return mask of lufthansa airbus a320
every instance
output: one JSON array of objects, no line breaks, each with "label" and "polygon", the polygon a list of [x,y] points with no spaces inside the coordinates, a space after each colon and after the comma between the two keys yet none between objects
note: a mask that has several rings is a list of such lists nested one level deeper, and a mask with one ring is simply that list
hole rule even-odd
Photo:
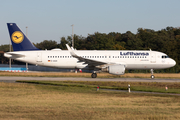
[{"label": "lufthansa airbus a320", "polygon": [[138,50],[105,50],[107,51],[101,50],[74,50],[73,48],[66,44],[68,50],[55,49],[49,50],[40,50],[33,45],[25,35],[19,28],[15,23],[7,23],[8,28],[14,52],[8,52],[4,54],[5,57],[28,63],[37,65],[57,68],[78,69],[86,69],[91,70],[93,71],[91,76],[92,78],[96,78],[97,76],[97,72],[107,72],[111,74],[118,75],[122,75],[124,74],[126,69],[147,69],[151,70],[151,76],[152,80],[154,78],[153,71],[155,69],[163,69],[172,67],[176,65],[176,62],[172,59],[170,58],[164,53],[156,51]]}]

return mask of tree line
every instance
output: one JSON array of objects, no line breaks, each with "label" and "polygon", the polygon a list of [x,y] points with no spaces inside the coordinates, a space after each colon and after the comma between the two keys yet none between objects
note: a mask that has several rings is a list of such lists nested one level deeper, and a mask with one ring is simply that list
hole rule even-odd
[{"label": "tree line", "polygon": [[[154,72],[164,72],[179,73],[180,71],[180,65],[179,67],[180,61],[179,63],[180,57],[180,28],[168,27],[165,28],[158,31],[155,31],[151,29],[146,29],[140,28],[138,29],[136,34],[132,33],[130,30],[125,33],[111,32],[107,34],[105,33],[101,33],[97,32],[93,34],[90,34],[86,37],[80,36],[75,34],[73,37],[74,39],[74,48],[78,50],[148,50],[159,51],[167,54],[168,56],[176,61],[176,65],[172,68],[161,70],[157,70]],[[34,44],[37,48],[44,50],[46,49],[49,50],[56,48],[61,48],[59,49],[65,50],[67,49],[65,44],[69,44],[71,47],[72,43],[72,36],[68,36],[66,37],[61,37],[61,39],[59,43],[58,43],[54,40],[45,40],[42,42]],[[9,45],[1,45],[0,47],[0,51],[8,52],[9,50]],[[1,63],[7,64],[9,61],[6,57],[5,59],[1,53],[0,57]],[[149,72],[149,70],[130,70],[127,72]],[[15,64],[20,64],[20,62],[14,61],[12,62]]]}]

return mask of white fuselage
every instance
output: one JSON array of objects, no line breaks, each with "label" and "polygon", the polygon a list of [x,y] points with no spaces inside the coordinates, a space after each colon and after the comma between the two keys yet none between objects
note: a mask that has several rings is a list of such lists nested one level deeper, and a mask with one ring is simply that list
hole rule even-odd
[{"label": "white fuselage", "polygon": [[[73,51],[79,56],[92,60],[104,62],[108,64],[124,64],[126,69],[162,69],[171,67],[175,65],[177,63],[172,59],[170,58],[165,54],[161,52],[153,51],[142,51],[136,50],[138,51],[132,50],[104,50],[81,50],[75,51],[77,50]],[[88,64],[84,64],[84,62],[80,62],[77,58],[72,57],[69,51],[67,50],[39,50],[37,51],[27,51],[9,52],[4,54],[5,57],[7,57],[20,61],[38,65],[43,66],[58,68],[73,68],[82,69],[87,68]],[[16,55],[12,55],[11,53],[18,54]],[[21,56],[16,56],[18,55],[23,55]]]}]

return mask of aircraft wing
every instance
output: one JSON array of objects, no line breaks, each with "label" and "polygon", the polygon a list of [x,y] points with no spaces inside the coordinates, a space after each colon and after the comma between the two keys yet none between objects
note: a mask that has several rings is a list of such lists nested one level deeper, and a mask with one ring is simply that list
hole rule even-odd
[{"label": "aircraft wing", "polygon": [[108,64],[108,63],[95,60],[84,58],[80,56],[79,56],[76,54],[75,54],[74,50],[70,48],[68,44],[66,44],[66,46],[69,51],[71,55],[79,60],[79,62],[86,62],[83,64],[88,64],[90,66],[97,66],[101,65]]}]

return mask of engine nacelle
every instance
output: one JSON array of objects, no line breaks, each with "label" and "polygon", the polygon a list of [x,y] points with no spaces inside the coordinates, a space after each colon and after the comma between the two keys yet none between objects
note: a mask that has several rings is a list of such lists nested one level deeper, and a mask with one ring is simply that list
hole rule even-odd
[{"label": "engine nacelle", "polygon": [[112,66],[108,66],[108,70],[110,74],[119,75],[123,75],[125,72],[125,65],[110,65]]}]

